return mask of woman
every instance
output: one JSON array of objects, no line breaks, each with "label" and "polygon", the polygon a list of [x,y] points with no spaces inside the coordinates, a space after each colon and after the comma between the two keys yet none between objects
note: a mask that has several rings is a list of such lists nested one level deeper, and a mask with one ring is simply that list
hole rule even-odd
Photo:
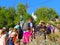
[{"label": "woman", "polygon": [[0,30],[0,45],[6,45],[7,38],[6,37],[6,31],[1,29]]}]

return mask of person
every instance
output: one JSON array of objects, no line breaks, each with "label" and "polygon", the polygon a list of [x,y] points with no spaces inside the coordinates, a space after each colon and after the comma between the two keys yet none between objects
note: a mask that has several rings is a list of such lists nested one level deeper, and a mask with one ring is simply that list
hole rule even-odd
[{"label": "person", "polygon": [[18,37],[17,33],[17,30],[13,29],[9,36],[7,41],[7,45],[14,45],[16,40],[17,40],[17,35]]},{"label": "person", "polygon": [[36,25],[35,32],[40,32],[40,34],[42,30],[40,30],[46,27],[46,26],[44,21],[40,21],[38,25],[37,27]]},{"label": "person", "polygon": [[16,29],[18,32],[18,39],[22,39],[23,32],[21,28],[20,23],[16,23],[18,24],[13,28]]},{"label": "person", "polygon": [[20,23],[16,23],[18,24],[13,28],[17,30],[18,34],[18,38],[20,41],[21,42],[23,35],[23,31],[20,25]]},{"label": "person", "polygon": [[15,42],[18,38],[18,34],[17,30],[13,29],[12,34],[13,35],[12,40],[14,44]]},{"label": "person", "polygon": [[27,28],[25,32],[23,34],[23,39],[22,40],[24,45],[28,44],[29,45],[30,41],[31,43],[32,37],[32,33],[30,28]]},{"label": "person", "polygon": [[6,30],[6,27],[3,27],[2,30]]},{"label": "person", "polygon": [[33,25],[32,20],[33,22],[32,18],[29,18],[28,22],[28,26],[33,32]]},{"label": "person", "polygon": [[0,45],[6,45],[7,41],[6,32],[6,30],[4,30],[0,29]]},{"label": "person", "polygon": [[59,28],[60,25],[57,24],[55,27],[54,33],[59,33],[59,29],[60,27]]},{"label": "person", "polygon": [[10,34],[12,32],[13,28],[11,27],[10,26],[8,34]]},{"label": "person", "polygon": [[11,26],[9,29],[8,36],[10,37],[11,32],[12,34],[13,29]]},{"label": "person", "polygon": [[12,40],[12,35],[9,37],[8,38],[6,45],[14,45],[14,44]]},{"label": "person", "polygon": [[14,29],[18,29],[20,25],[20,23],[18,21],[17,24],[14,28]]},{"label": "person", "polygon": [[47,28],[50,28],[52,34],[54,31],[54,26],[50,23],[48,23],[47,26]]},{"label": "person", "polygon": [[33,26],[32,19],[30,18],[24,23],[23,28],[24,32],[26,29],[26,28],[30,27],[28,28],[31,28],[32,31]]}]

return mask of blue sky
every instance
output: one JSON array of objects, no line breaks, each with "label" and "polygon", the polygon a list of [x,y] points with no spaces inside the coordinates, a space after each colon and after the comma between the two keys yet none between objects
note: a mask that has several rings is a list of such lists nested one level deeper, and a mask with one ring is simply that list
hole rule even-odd
[{"label": "blue sky", "polygon": [[3,6],[7,8],[11,6],[13,6],[15,9],[16,7],[19,2],[25,4],[26,2],[27,1],[28,5],[27,13],[28,12],[30,14],[36,10],[37,8],[42,7],[53,8],[60,16],[60,5],[59,7],[60,3],[60,0],[5,0],[0,0],[0,6]]}]

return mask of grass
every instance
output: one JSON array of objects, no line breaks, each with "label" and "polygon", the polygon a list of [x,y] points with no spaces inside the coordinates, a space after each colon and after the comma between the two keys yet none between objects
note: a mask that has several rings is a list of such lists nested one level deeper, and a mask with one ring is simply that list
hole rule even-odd
[{"label": "grass", "polygon": [[[60,45],[60,35],[59,35],[60,33],[57,33],[57,34],[54,33],[49,35],[49,39],[48,40],[43,38],[44,37],[44,35],[42,35],[40,36],[40,35],[36,34],[36,38],[32,40],[32,42],[29,45]],[[27,45],[28,45],[28,44]]]}]

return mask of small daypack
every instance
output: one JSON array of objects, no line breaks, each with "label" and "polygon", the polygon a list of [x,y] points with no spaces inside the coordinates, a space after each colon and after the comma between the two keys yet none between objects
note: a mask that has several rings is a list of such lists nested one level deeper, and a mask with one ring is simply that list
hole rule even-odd
[{"label": "small daypack", "polygon": [[18,32],[18,39],[22,39],[23,33],[23,32],[20,26],[19,27],[17,30]]},{"label": "small daypack", "polygon": [[49,34],[51,33],[51,30],[49,26],[46,30],[46,33]]},{"label": "small daypack", "polygon": [[28,22],[25,22],[23,26],[23,28],[24,30],[28,28]]}]

